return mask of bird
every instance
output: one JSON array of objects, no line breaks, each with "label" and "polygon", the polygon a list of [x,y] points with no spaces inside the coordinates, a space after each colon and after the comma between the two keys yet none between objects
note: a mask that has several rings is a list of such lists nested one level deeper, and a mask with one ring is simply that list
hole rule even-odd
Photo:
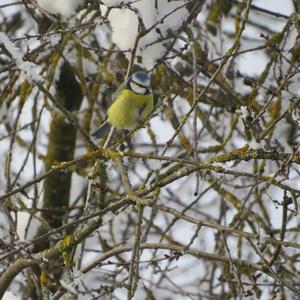
[{"label": "bird", "polygon": [[125,82],[123,82],[115,93],[114,100],[108,109],[106,121],[90,135],[93,137],[98,139],[103,138],[110,130],[112,126],[118,129],[125,129],[129,130],[133,129],[141,122],[147,118],[153,109],[153,95],[150,80],[150,76],[145,71],[137,71],[130,76]]}]

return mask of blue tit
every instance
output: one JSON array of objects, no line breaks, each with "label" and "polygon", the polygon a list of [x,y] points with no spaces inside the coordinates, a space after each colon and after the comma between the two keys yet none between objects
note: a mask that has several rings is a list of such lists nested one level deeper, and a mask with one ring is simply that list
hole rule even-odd
[{"label": "blue tit", "polygon": [[107,118],[105,122],[90,135],[95,138],[101,138],[106,135],[112,126],[119,129],[126,129],[130,130],[136,127],[139,122],[145,120],[153,110],[153,98],[152,89],[150,83],[150,76],[145,72],[139,71],[132,74],[118,89],[114,97],[114,100],[107,112]]}]

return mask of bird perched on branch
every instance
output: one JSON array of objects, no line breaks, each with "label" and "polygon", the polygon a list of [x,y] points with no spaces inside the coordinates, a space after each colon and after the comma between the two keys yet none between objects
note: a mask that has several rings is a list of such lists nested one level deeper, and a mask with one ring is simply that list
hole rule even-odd
[{"label": "bird perched on branch", "polygon": [[116,93],[113,102],[107,112],[107,118],[105,122],[91,134],[92,137],[97,138],[102,138],[107,134],[112,126],[119,129],[125,129],[132,130],[140,122],[146,119],[153,110],[153,98],[152,89],[150,83],[150,76],[145,72],[139,71],[132,74],[125,82],[121,84]]}]

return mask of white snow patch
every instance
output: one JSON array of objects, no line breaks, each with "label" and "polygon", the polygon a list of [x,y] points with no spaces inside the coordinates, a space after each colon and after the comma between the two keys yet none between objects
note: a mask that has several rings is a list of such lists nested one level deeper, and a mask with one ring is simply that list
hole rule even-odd
[{"label": "white snow patch", "polygon": [[68,17],[74,14],[76,9],[79,5],[83,3],[83,0],[37,0],[39,6],[50,13],[55,14],[59,14],[65,17]]},{"label": "white snow patch", "polygon": [[[182,0],[170,2],[167,0],[161,0],[157,2],[157,7],[155,7],[156,3],[155,1],[142,0],[140,1],[128,1],[123,3],[130,5],[131,8],[125,7],[111,9],[108,17],[112,30],[112,41],[123,51],[127,51],[133,48],[141,24],[147,30],[151,29],[148,33],[139,40],[136,55],[142,58],[142,64],[146,69],[150,69],[154,66],[158,59],[162,57],[166,50],[162,42],[156,42],[161,38],[165,38],[170,31],[176,31],[182,24],[188,15],[188,11],[185,7],[186,2]],[[119,1],[107,0],[102,2],[106,5],[100,5],[101,12],[104,14],[107,12],[107,8],[113,6],[122,4]],[[126,53],[127,58],[130,59],[130,53]],[[139,23],[139,18],[141,22]]]},{"label": "white snow patch", "polygon": [[247,106],[242,106],[237,110],[235,111],[240,114],[243,119],[246,119],[249,115],[248,109]]},{"label": "white snow patch", "polygon": [[264,147],[258,143],[255,139],[252,139],[249,143],[250,148],[254,150],[259,149]]},{"label": "white snow patch", "polygon": [[61,38],[61,34],[57,33],[58,34],[53,34],[45,36],[45,40],[49,42],[50,42],[50,43],[53,48],[55,46],[60,42]]},{"label": "white snow patch", "polygon": [[43,80],[42,76],[40,75],[41,67],[37,65],[32,62],[23,60],[23,55],[20,49],[11,41],[10,40],[5,33],[1,32],[0,33],[0,44],[3,44],[8,51],[10,53],[18,68],[21,72],[21,79],[23,76],[25,80],[26,79],[31,82],[42,82]]}]

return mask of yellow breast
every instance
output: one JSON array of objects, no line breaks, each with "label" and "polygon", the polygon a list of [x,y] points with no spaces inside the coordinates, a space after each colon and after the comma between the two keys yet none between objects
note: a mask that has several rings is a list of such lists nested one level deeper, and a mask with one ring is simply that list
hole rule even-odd
[{"label": "yellow breast", "polygon": [[110,124],[117,128],[126,129],[131,129],[136,126],[138,121],[143,120],[150,114],[153,109],[153,94],[144,95],[134,94],[131,90],[125,89],[120,92],[115,100],[108,110],[108,120]]}]

